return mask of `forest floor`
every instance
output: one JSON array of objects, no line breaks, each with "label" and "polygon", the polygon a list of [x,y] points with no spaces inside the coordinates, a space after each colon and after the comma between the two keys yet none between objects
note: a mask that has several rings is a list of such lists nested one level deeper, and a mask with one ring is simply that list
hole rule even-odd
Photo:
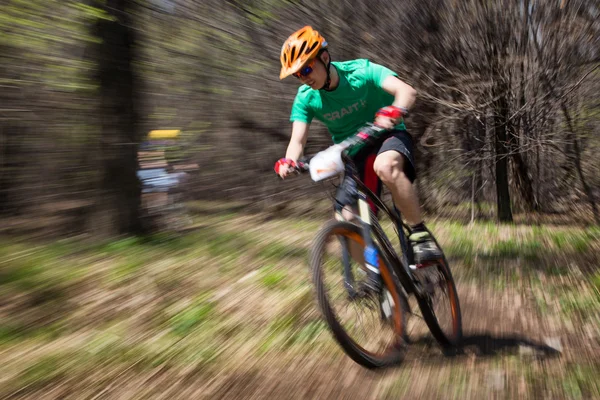
[{"label": "forest floor", "polygon": [[396,367],[373,371],[362,368],[347,357],[332,338],[317,309],[307,264],[310,244],[324,220],[312,217],[274,218],[272,214],[244,212],[241,208],[204,202],[192,205],[194,227],[178,237],[127,238],[101,243],[82,237],[43,243],[22,238],[4,237],[0,239],[0,399],[215,399],[220,398],[417,399],[515,398],[574,399],[600,398],[600,228],[560,224],[499,224],[484,222],[466,224],[446,219],[431,219],[430,224],[448,256],[457,284],[463,316],[464,346],[459,355],[444,355],[418,318],[410,322],[412,343],[403,362]]}]

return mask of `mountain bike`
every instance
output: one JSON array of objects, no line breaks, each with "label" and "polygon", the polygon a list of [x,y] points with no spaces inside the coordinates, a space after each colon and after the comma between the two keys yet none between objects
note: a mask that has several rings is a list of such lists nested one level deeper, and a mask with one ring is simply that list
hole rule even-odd
[{"label": "mountain bike", "polygon": [[[360,180],[352,160],[347,154],[347,150],[357,144],[372,145],[384,140],[388,131],[375,125],[367,125],[354,136],[317,154],[309,160],[298,162],[295,168],[297,172],[310,172],[312,179],[318,183],[345,173],[345,179],[349,179],[355,184],[349,186],[358,205],[351,219],[344,218],[339,214],[320,229],[311,248],[310,265],[319,307],[335,339],[348,356],[360,365],[369,368],[378,368],[401,362],[409,339],[406,330],[407,316],[412,314],[409,299],[414,299],[431,334],[442,347],[451,348],[458,345],[462,336],[461,313],[457,291],[446,257],[421,265],[416,265],[408,239],[410,228],[404,223],[398,210],[390,207]],[[378,268],[382,279],[382,288],[377,290],[367,283],[367,268]],[[338,299],[345,305],[337,306]],[[369,321],[369,327],[361,326]]]}]

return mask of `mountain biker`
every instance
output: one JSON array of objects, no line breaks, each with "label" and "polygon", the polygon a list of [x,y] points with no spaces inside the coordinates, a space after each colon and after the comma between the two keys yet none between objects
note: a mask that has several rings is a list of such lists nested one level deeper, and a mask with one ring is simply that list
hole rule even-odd
[{"label": "mountain biker", "polygon": [[[292,133],[285,157],[276,162],[275,169],[282,179],[291,174],[296,161],[302,156],[312,119],[317,119],[327,127],[335,144],[351,136],[373,119],[376,125],[390,130],[390,136],[380,145],[349,153],[357,167],[360,179],[379,195],[382,181],[391,192],[395,205],[402,213],[411,228],[409,240],[413,248],[417,264],[440,259],[441,253],[425,226],[421,214],[419,200],[413,183],[417,176],[412,154],[413,141],[404,124],[404,117],[415,102],[416,90],[399,79],[397,74],[387,68],[364,59],[359,59],[341,62],[332,61],[326,40],[310,26],[306,26],[291,35],[283,44],[280,57],[281,65],[280,80],[292,75],[302,83],[297,92],[291,111]],[[343,181],[336,196],[337,210],[344,212],[341,206],[351,206]]]}]

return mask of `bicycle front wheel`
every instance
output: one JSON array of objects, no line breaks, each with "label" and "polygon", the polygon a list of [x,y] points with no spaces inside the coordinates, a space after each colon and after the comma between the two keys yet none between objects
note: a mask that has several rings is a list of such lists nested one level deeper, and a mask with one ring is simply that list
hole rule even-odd
[{"label": "bicycle front wheel", "polygon": [[349,357],[364,367],[375,368],[396,364],[402,360],[404,345],[405,316],[407,308],[407,301],[385,255],[379,252],[379,267],[383,282],[383,289],[379,292],[371,291],[366,284],[367,274],[363,256],[365,244],[360,227],[348,222],[332,221],[322,228],[315,240],[311,257],[311,266],[320,309],[335,339]]}]

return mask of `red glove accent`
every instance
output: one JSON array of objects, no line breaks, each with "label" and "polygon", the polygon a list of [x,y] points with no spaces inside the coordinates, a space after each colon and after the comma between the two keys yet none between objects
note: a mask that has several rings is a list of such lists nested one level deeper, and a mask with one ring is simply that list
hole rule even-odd
[{"label": "red glove accent", "polygon": [[382,109],[377,110],[376,117],[381,116],[388,117],[394,119],[398,119],[406,115],[408,111],[404,108],[397,107],[392,105],[381,108]]},{"label": "red glove accent", "polygon": [[285,158],[280,158],[275,164],[274,169],[277,174],[279,174],[280,167],[283,165],[286,165],[292,167],[296,167],[296,163],[293,160]]},{"label": "red glove accent", "polygon": [[360,131],[362,132],[357,133],[357,137],[359,137],[361,139],[365,140],[369,138],[371,136],[368,133],[364,132]]}]

